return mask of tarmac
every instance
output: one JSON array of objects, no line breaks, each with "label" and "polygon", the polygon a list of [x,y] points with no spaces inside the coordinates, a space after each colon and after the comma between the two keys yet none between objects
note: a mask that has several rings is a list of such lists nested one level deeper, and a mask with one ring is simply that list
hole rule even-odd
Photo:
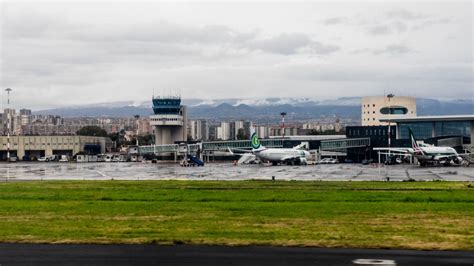
[{"label": "tarmac", "polygon": [[414,165],[395,165],[391,166],[379,165],[343,164],[334,164],[298,166],[245,165],[235,166],[231,163],[209,163],[202,167],[182,167],[174,163],[160,163],[156,164],[146,163],[75,163],[39,162],[19,162],[15,163],[0,163],[0,181],[53,180],[190,180],[249,180],[253,179],[264,180],[271,180],[273,176],[277,180],[337,181],[465,181],[474,181],[474,167],[453,166],[449,167],[421,167]]},{"label": "tarmac", "polygon": [[13,265],[119,265],[273,265],[404,265],[429,266],[444,265],[474,265],[474,253],[464,251],[425,251],[403,250],[351,249],[308,248],[288,247],[271,247],[261,246],[239,247],[179,245],[175,246],[141,245],[78,245],[20,244],[0,244],[0,265],[4,266]]}]

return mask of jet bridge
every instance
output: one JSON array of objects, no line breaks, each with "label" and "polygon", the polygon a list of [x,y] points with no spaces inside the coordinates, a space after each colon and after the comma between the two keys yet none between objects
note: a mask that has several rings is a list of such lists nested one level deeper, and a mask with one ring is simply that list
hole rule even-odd
[{"label": "jet bridge", "polygon": [[[195,154],[199,149],[204,156],[209,156],[218,152],[227,152],[229,148],[232,149],[241,149],[250,150],[252,149],[250,140],[231,140],[227,141],[215,141],[203,142],[199,144],[175,144],[157,145],[139,146],[139,155],[149,155],[153,154],[156,155],[171,154],[175,156],[175,160],[180,155],[187,153]],[[370,138],[357,138],[349,139],[343,138],[345,139],[321,140],[320,143],[320,147],[319,154],[324,154],[321,152],[330,152],[339,154],[341,156],[346,153],[348,148],[353,148],[370,146]],[[271,148],[284,148],[284,139],[262,139],[261,144],[266,147]]]},{"label": "jet bridge", "polygon": [[[221,141],[203,142],[202,145],[203,151],[207,152],[208,151],[227,151],[229,148],[234,149],[246,149],[251,150],[252,148],[250,140],[239,140],[235,141]],[[269,148],[283,148],[283,139],[262,139],[261,142],[262,145]]]},{"label": "jet bridge", "polygon": [[321,143],[320,150],[324,151],[341,150],[345,150],[349,148],[353,148],[364,147],[370,146],[370,138],[349,138],[349,139],[327,140],[325,140],[321,141]]},{"label": "jet bridge", "polygon": [[178,156],[188,154],[195,154],[201,148],[201,144],[165,144],[163,145],[155,145],[139,146],[138,152],[140,156],[149,155],[170,155],[174,156],[174,160],[177,162]]},{"label": "jet bridge", "polygon": [[[200,147],[202,152],[215,151],[227,151],[229,148],[234,149],[251,149],[251,140],[234,140],[232,141],[216,141],[202,142],[202,144],[191,144],[187,145],[189,152],[196,152]],[[370,138],[354,138],[352,139],[324,140],[321,141],[321,150],[327,151],[338,150],[344,150],[348,148],[365,147],[370,145]],[[180,146],[179,144],[168,144],[164,145],[156,145],[140,146],[139,151],[140,155],[149,154],[174,153],[179,152]],[[261,144],[266,147],[273,148],[283,148],[284,139],[262,139]]]}]

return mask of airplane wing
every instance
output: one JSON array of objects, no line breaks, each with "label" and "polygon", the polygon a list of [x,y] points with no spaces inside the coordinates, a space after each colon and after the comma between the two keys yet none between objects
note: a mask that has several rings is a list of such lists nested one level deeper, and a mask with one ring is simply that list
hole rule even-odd
[{"label": "airplane wing", "polygon": [[[233,155],[235,150],[236,152],[237,150],[237,152],[246,154],[247,153],[252,153],[252,151],[250,150],[241,149],[233,148],[228,147],[228,151]],[[240,155],[239,153],[238,155]]]},{"label": "airplane wing", "polygon": [[293,149],[303,149],[305,146],[306,145],[302,143],[298,145],[293,147]]},{"label": "airplane wing", "polygon": [[282,157],[281,161],[284,161],[294,159],[300,158],[300,156],[292,155],[289,155]]},{"label": "airplane wing", "polygon": [[409,153],[409,148],[395,148],[384,147],[380,148],[373,148],[374,151],[394,152],[401,153]]},{"label": "airplane wing", "polygon": [[238,165],[243,164],[254,162],[255,162],[257,158],[256,157],[254,154],[247,153],[245,154],[241,154],[241,157],[237,162]]},{"label": "airplane wing", "polygon": [[448,160],[452,160],[456,159],[456,156],[448,155],[436,155],[438,156],[434,156],[433,159],[433,160],[440,161]]}]

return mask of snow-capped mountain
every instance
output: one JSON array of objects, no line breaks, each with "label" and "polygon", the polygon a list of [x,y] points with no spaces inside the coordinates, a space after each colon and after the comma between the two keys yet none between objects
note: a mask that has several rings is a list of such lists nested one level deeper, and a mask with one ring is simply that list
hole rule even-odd
[{"label": "snow-capped mountain", "polygon": [[[335,116],[343,118],[349,118],[360,119],[360,110],[361,98],[355,97],[347,97],[345,98],[319,100],[307,98],[271,98],[249,99],[183,99],[183,104],[188,106],[188,114],[190,118],[215,119],[261,119],[271,117],[278,117],[279,112],[284,111],[288,113],[289,118],[296,119],[316,119],[320,117],[330,117]],[[46,114],[59,115],[65,117],[130,117],[135,115],[148,116],[152,114],[151,101],[136,102],[130,101],[116,102],[59,108],[34,112],[40,114]],[[417,100],[417,111],[418,115],[442,115],[465,114],[474,114],[474,104],[472,100],[468,99],[453,99],[445,100],[425,99],[421,98]]]}]

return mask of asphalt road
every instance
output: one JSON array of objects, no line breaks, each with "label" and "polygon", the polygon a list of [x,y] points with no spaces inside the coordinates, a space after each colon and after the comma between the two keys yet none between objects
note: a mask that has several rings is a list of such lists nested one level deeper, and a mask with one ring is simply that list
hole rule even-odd
[{"label": "asphalt road", "polygon": [[474,265],[474,252],[442,251],[377,250],[355,249],[290,248],[286,247],[235,247],[213,246],[191,246],[187,245],[169,246],[145,245],[64,245],[30,244],[0,244],[0,266],[17,265],[357,265],[356,262],[363,262],[368,259],[386,261],[372,261],[380,264],[364,264],[368,265],[415,265],[419,266],[426,265]]}]

